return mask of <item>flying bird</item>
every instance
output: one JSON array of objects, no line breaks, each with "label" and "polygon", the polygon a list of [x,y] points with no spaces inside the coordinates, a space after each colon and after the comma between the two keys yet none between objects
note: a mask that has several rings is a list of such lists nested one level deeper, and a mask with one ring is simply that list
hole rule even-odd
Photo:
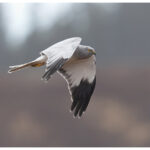
[{"label": "flying bird", "polygon": [[13,73],[11,72],[17,71],[26,67],[39,67],[45,65],[46,65],[46,69],[44,74],[42,77],[43,80],[49,80],[54,73],[58,72],[67,81],[68,87],[71,97],[72,102],[71,109],[74,113],[74,117],[78,116],[79,117],[83,116],[82,115],[84,111],[85,112],[88,105],[91,97],[95,88],[96,82],[96,56],[95,58],[96,53],[93,47],[82,45],[80,44],[82,39],[79,37],[73,37],[59,42],[40,52],[40,57],[30,62],[24,64],[12,66],[8,67],[11,69],[7,72],[9,73]]}]

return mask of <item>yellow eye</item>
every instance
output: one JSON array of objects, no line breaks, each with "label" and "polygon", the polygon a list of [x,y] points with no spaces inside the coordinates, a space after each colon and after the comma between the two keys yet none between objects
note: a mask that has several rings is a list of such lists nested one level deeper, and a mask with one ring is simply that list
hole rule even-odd
[{"label": "yellow eye", "polygon": [[93,50],[89,49],[88,48],[88,52],[93,52]]}]

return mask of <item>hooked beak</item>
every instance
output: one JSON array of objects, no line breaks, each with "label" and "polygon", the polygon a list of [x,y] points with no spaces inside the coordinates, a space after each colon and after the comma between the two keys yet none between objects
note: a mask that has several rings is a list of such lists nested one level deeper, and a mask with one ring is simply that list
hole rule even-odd
[{"label": "hooked beak", "polygon": [[96,53],[97,52],[93,51],[93,55],[96,55]]}]

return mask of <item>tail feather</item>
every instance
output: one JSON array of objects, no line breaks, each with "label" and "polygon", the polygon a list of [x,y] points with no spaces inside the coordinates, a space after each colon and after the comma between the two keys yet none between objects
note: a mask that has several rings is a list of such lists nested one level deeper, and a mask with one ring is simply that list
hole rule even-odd
[{"label": "tail feather", "polygon": [[30,67],[38,67],[44,65],[46,63],[47,57],[44,55],[41,56],[35,60],[24,64],[12,66],[9,66],[9,68],[8,73],[12,73],[13,72],[18,71],[24,68],[32,66]]},{"label": "tail feather", "polygon": [[9,66],[10,70],[9,68],[8,73],[12,73],[12,72],[21,70],[22,69],[31,65],[32,63],[30,61],[29,63],[18,65],[13,66]]}]

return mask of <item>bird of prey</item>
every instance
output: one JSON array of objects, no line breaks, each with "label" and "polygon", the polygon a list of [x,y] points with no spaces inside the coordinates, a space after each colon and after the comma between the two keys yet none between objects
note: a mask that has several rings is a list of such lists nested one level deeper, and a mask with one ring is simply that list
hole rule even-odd
[{"label": "bird of prey", "polygon": [[94,49],[95,48],[89,47],[91,46],[80,45],[82,39],[79,37],[73,37],[59,42],[40,52],[40,57],[30,62],[23,64],[9,67],[10,69],[7,73],[11,73],[19,70],[26,67],[38,67],[44,65],[46,65],[46,69],[45,73],[42,77],[43,80],[49,80],[53,74],[57,72],[64,77],[68,84],[68,88],[71,96],[72,103],[71,107],[71,111],[74,111],[74,117],[79,116],[77,117],[81,117],[81,116],[86,109],[89,103],[91,96],[92,95],[95,88],[96,80],[96,56],[95,58],[96,53]]}]

